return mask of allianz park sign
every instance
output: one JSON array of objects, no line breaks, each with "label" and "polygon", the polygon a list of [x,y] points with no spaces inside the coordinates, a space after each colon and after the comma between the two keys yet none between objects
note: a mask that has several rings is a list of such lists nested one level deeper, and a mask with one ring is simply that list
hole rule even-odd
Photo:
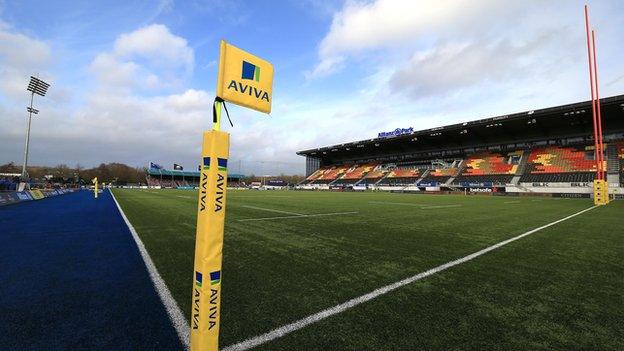
[{"label": "allianz park sign", "polygon": [[382,132],[378,133],[378,138],[387,138],[394,137],[407,134],[411,134],[414,132],[413,127],[408,127],[410,128],[398,128],[392,131],[388,132]]}]

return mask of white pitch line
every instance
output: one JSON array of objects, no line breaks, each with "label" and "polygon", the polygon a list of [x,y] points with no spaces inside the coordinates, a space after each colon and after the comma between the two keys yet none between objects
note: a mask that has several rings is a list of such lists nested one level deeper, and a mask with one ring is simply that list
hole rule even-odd
[{"label": "white pitch line", "polygon": [[267,198],[291,198],[294,196],[284,196],[272,195],[268,195],[248,196],[243,196],[229,195],[229,199],[249,198],[254,198],[258,199]]},{"label": "white pitch line", "polygon": [[462,205],[461,204],[458,204],[454,205],[439,205],[425,206],[420,208],[424,210],[427,209],[434,209],[447,208],[462,207]]},{"label": "white pitch line", "polygon": [[242,351],[250,349],[286,335],[290,333],[327,318],[345,311],[363,303],[369,301],[399,288],[407,285],[460,264],[467,262],[494,250],[539,231],[557,224],[577,216],[593,209],[598,206],[593,206],[540,227],[531,230],[483,249],[463,257],[417,274],[397,282],[384,286],[364,295],[357,297],[335,306],[326,309],[286,325],[279,327],[268,332],[229,346],[222,349],[222,351]]},{"label": "white pitch line", "polygon": [[369,204],[384,204],[395,205],[412,206],[421,207],[425,206],[429,206],[430,205],[424,204],[407,203],[395,202],[391,202],[373,201],[369,201]]},{"label": "white pitch line", "polygon": [[514,204],[522,202],[520,201],[508,201],[504,202],[504,204]]},{"label": "white pitch line", "polygon": [[286,211],[272,209],[254,206],[246,205],[241,206],[243,207],[253,209],[266,211],[278,213],[293,215],[302,216],[303,214]]},{"label": "white pitch line", "polygon": [[461,204],[441,205],[418,204],[411,203],[389,202],[373,201],[368,202],[371,204],[380,204],[399,205],[417,207],[424,210],[425,209],[431,209],[448,208],[459,207],[463,206]]},{"label": "white pitch line", "polygon": [[121,215],[129,229],[142,257],[148,271],[150,277],[174,327],[181,342],[188,351],[190,342],[190,327],[179,306],[173,297],[166,284],[158,272],[151,258],[138,234],[126,216],[115,197],[112,191],[109,189],[112,197]]},{"label": "white pitch line", "polygon": [[183,198],[191,199],[192,197],[190,196],[176,195],[176,197]]},{"label": "white pitch line", "polygon": [[356,211],[353,211],[349,212],[341,212],[329,213],[313,214],[301,215],[285,216],[269,217],[257,218],[241,219],[237,220],[240,222],[249,221],[256,221],[269,220],[282,219],[301,218],[312,217],[329,216],[338,215],[355,214],[359,213]]}]

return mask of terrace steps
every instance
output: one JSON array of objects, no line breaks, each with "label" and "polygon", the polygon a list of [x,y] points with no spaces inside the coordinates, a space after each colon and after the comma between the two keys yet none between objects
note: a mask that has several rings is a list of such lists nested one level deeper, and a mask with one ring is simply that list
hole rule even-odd
[{"label": "terrace steps", "polygon": [[620,184],[620,174],[618,173],[607,173],[607,183],[610,184]]},{"label": "terrace steps", "polygon": [[416,182],[416,184],[418,184],[429,174],[431,170],[430,169],[426,169],[421,176]]},{"label": "terrace steps", "polygon": [[392,172],[387,172],[384,176],[379,179],[374,185],[377,185],[386,178],[388,177],[388,175]]},{"label": "terrace steps", "polygon": [[619,159],[618,154],[617,145],[613,143],[609,143],[611,144],[608,144],[606,149],[607,167],[607,173],[612,174],[619,174]]},{"label": "terrace steps", "polygon": [[527,167],[528,161],[527,163],[530,153],[530,149],[526,149],[525,151],[524,149],[514,176],[511,181],[511,184],[516,185],[518,185],[520,181],[521,177],[524,173]]},{"label": "terrace steps", "polygon": [[525,149],[527,150],[524,150],[517,168],[516,171],[515,175],[517,176],[521,176],[525,171],[528,163],[528,159],[530,154],[530,149]]},{"label": "terrace steps", "polygon": [[448,185],[452,184],[456,177],[463,173],[466,169],[466,161],[464,160],[462,160],[457,167],[457,173],[453,176],[452,176],[443,184],[448,186]]}]

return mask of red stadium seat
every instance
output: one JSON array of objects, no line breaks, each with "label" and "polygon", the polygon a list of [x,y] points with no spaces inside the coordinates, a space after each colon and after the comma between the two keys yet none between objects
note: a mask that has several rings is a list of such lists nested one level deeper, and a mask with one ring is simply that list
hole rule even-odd
[{"label": "red stadium seat", "polygon": [[563,147],[553,146],[551,147],[534,149],[531,153],[528,160],[529,173],[534,174],[564,173],[569,172],[596,172],[596,165],[594,160],[587,156],[592,153],[593,148],[589,147],[584,150],[580,150],[570,147]]},{"label": "red stadium seat", "polygon": [[521,151],[516,151],[503,156],[500,154],[488,152],[470,155],[465,162],[466,167],[462,175],[467,176],[476,175],[474,176],[487,175],[511,175],[515,174],[518,166],[508,162],[509,157],[514,156],[521,156],[523,152]]}]

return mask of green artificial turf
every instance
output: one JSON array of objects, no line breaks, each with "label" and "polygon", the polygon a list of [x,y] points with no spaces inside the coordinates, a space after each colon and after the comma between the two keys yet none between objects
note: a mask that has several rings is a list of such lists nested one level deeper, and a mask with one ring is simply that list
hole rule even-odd
[{"label": "green artificial turf", "polygon": [[[451,195],[445,196],[400,194],[273,191],[228,191],[222,287],[221,345],[226,346],[270,330],[389,284],[567,216],[593,205],[589,199],[571,199]],[[616,202],[606,207],[596,209],[512,243],[478,258],[397,290],[259,347],[264,350],[478,350],[579,349],[624,350],[622,321],[624,317],[624,202]],[[182,190],[141,190],[115,189],[115,194],[124,211],[140,235],[160,273],[188,319],[190,313],[197,192]],[[358,213],[331,216],[288,218],[259,221],[239,221],[243,219],[289,216],[268,209],[305,214],[352,212]]]}]

